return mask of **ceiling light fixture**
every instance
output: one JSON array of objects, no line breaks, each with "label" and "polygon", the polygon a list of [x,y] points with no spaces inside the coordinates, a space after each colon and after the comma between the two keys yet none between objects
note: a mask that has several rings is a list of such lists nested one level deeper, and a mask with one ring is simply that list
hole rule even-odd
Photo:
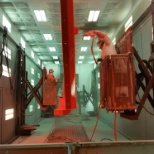
[{"label": "ceiling light fixture", "polygon": [[47,20],[44,10],[34,10],[35,15],[37,19],[39,22],[43,22],[47,21]]},{"label": "ceiling light fixture", "polygon": [[84,51],[84,53],[87,49],[87,47],[81,47],[81,51]]},{"label": "ceiling light fixture", "polygon": [[52,35],[50,34],[43,34],[45,39],[48,40],[52,40]]},{"label": "ceiling light fixture", "polygon": [[79,59],[84,59],[84,56],[79,56]]},{"label": "ceiling light fixture", "polygon": [[83,40],[90,40],[90,36],[85,36],[84,35]]},{"label": "ceiling light fixture", "polygon": [[58,59],[58,56],[52,56],[53,59]]},{"label": "ceiling light fixture", "polygon": [[98,18],[100,11],[98,10],[94,11],[90,11],[89,14],[88,21],[91,22],[96,22]]},{"label": "ceiling light fixture", "polygon": [[60,64],[59,61],[55,61],[55,64]]},{"label": "ceiling light fixture", "polygon": [[81,64],[82,62],[83,61],[78,61],[78,64]]},{"label": "ceiling light fixture", "polygon": [[49,49],[51,52],[55,52],[56,51],[55,47],[49,47]]}]

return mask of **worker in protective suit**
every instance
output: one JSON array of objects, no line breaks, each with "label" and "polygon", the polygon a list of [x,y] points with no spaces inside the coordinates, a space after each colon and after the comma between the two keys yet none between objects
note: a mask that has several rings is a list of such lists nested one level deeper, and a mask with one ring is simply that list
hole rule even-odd
[{"label": "worker in protective suit", "polygon": [[49,74],[47,76],[48,79],[51,79],[56,81],[57,82],[60,80],[56,78],[55,78],[54,74],[54,70],[53,69],[49,69]]},{"label": "worker in protective suit", "polygon": [[43,104],[46,105],[56,105],[57,103],[57,84],[59,81],[59,79],[55,78],[54,74],[54,70],[53,69],[49,69],[49,74],[47,75],[45,80],[43,84]]},{"label": "worker in protective suit", "polygon": [[53,69],[49,69],[49,75],[48,73],[47,78],[53,79],[54,77],[55,79],[54,74],[54,70]]},{"label": "worker in protective suit", "polygon": [[116,50],[114,46],[114,45],[109,37],[104,32],[93,30],[87,32],[83,35],[85,36],[89,36],[93,37],[96,36],[98,37],[98,41],[97,43],[98,47],[102,50],[101,55],[101,57],[100,55],[101,59],[104,59],[106,56],[111,55],[117,54]]}]

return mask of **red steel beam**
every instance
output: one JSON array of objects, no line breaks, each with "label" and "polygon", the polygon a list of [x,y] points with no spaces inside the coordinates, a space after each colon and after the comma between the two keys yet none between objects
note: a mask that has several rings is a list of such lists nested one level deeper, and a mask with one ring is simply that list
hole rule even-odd
[{"label": "red steel beam", "polygon": [[63,60],[64,78],[64,87],[63,96],[64,97],[60,98],[58,110],[57,108],[54,112],[55,115],[63,115],[67,114],[72,110],[76,109],[76,100],[75,75],[75,52],[74,33],[74,29],[75,31],[74,24],[74,17],[73,0],[60,0],[61,14],[61,21],[62,39],[62,46]]}]

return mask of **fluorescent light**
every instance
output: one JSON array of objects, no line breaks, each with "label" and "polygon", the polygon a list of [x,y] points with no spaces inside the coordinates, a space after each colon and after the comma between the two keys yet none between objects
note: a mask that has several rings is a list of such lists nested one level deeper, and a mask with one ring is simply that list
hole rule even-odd
[{"label": "fluorescent light", "polygon": [[34,60],[34,53],[35,52],[31,51],[31,56]]},{"label": "fluorescent light", "polygon": [[131,15],[130,17],[125,24],[125,32],[131,25],[132,27],[133,21],[133,17]]},{"label": "fluorescent light", "polygon": [[98,10],[94,11],[90,11],[89,14],[88,21],[91,22],[96,22],[98,18],[100,11]]},{"label": "fluorescent light", "polygon": [[49,47],[49,49],[51,52],[55,52],[56,51],[55,47]]},{"label": "fluorescent light", "polygon": [[35,80],[31,79],[31,85],[34,86],[34,81]]},{"label": "fluorescent light", "polygon": [[84,56],[79,56],[79,59],[84,59]]},{"label": "fluorescent light", "polygon": [[11,33],[11,24],[5,16],[3,15],[2,23],[4,27],[5,25],[10,33]]},{"label": "fluorescent light", "polygon": [[115,46],[116,43],[116,39],[115,37],[112,41]]},{"label": "fluorescent light", "polygon": [[98,83],[98,89],[100,89],[100,83]]},{"label": "fluorescent light", "polygon": [[50,34],[43,34],[45,39],[48,40],[52,40],[52,35]]},{"label": "fluorescent light", "polygon": [[84,35],[83,40],[90,40],[90,36],[85,36]]},{"label": "fluorescent light", "polygon": [[34,10],[34,12],[38,21],[41,22],[47,21],[47,20],[44,10]]},{"label": "fluorescent light", "polygon": [[81,64],[82,62],[83,61],[78,61],[78,64]]},{"label": "fluorescent light", "polygon": [[29,112],[32,112],[34,107],[32,106],[34,105],[30,105],[29,108]]},{"label": "fluorescent light", "polygon": [[14,113],[14,109],[12,108],[13,109],[9,109],[5,110],[5,114],[10,114]]},{"label": "fluorescent light", "polygon": [[81,47],[81,51],[86,51],[87,49],[87,47]]},{"label": "fluorescent light", "polygon": [[38,59],[38,63],[40,66],[40,59]]},{"label": "fluorescent light", "polygon": [[37,109],[40,109],[40,105],[38,103],[37,106],[38,104]]},{"label": "fluorescent light", "polygon": [[59,64],[59,61],[55,61],[55,64]]},{"label": "fluorescent light", "polygon": [[26,46],[26,43],[25,42],[21,37],[20,42],[23,48],[27,47]]},{"label": "fluorescent light", "polygon": [[98,79],[100,76],[100,72],[98,72]]},{"label": "fluorescent light", "polygon": [[53,59],[58,59],[58,56],[52,56]]}]

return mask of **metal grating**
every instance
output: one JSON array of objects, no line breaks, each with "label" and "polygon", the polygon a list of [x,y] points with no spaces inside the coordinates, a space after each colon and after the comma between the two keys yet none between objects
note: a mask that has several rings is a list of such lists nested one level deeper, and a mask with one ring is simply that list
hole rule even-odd
[{"label": "metal grating", "polygon": [[40,50],[38,46],[31,46],[34,51],[36,52],[40,52]]},{"label": "metal grating", "polygon": [[112,22],[113,17],[117,11],[119,6],[120,6],[120,2],[108,2],[105,7],[100,18],[99,19],[98,26],[107,26],[108,25],[111,20]]},{"label": "metal grating", "polygon": [[48,21],[54,25],[55,26],[57,26],[61,24],[60,21],[60,19],[59,14],[52,14],[52,16],[51,14],[49,18],[48,16]]},{"label": "metal grating", "polygon": [[82,125],[82,117],[80,115],[72,113],[64,117],[56,117],[55,122],[55,128],[49,135],[47,139],[47,143],[57,143],[74,142],[88,142],[89,140],[89,139],[85,131],[83,126]]},{"label": "metal grating", "polygon": [[9,8],[14,7],[13,4],[14,3],[8,2],[0,2],[0,6],[4,8],[9,7]]},{"label": "metal grating", "polygon": [[18,8],[28,8],[28,4],[24,2],[14,2],[14,5]]},{"label": "metal grating", "polygon": [[18,8],[18,12],[26,13],[30,13],[30,9],[28,8]]},{"label": "metal grating", "polygon": [[75,3],[74,5],[74,9],[76,10],[80,9],[78,10],[82,9],[83,10],[88,9],[88,3],[84,3],[80,2],[81,3]]},{"label": "metal grating", "polygon": [[58,143],[73,142],[88,142],[89,140],[86,133],[85,132],[84,128],[81,126],[75,126],[71,125],[73,126],[67,126],[59,128],[57,128],[48,136],[47,143]]},{"label": "metal grating", "polygon": [[60,3],[58,2],[50,2],[46,4],[50,7],[57,8],[61,7],[60,6]]},{"label": "metal grating", "polygon": [[7,13],[16,13],[18,11],[14,8],[4,8],[4,11]]}]

